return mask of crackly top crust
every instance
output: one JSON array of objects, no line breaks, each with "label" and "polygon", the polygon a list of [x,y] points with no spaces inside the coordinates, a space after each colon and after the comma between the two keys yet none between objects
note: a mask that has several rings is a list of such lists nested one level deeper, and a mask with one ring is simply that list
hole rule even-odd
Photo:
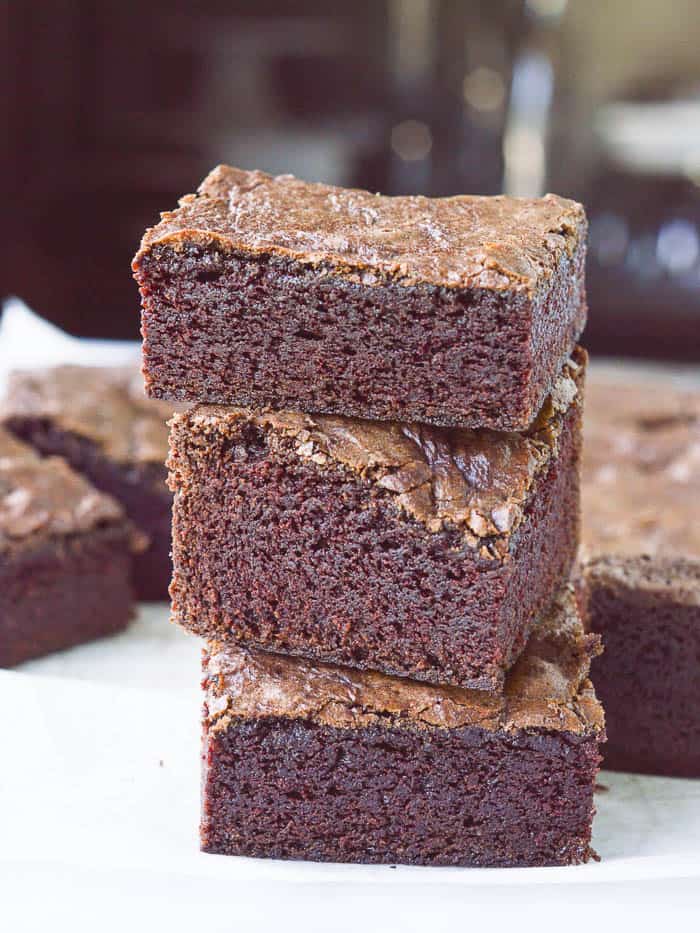
[{"label": "crackly top crust", "polygon": [[92,487],[83,477],[72,471],[65,461],[58,457],[41,458],[31,449],[0,428],[0,551],[6,550],[19,542],[42,537],[60,537],[89,531],[100,525],[126,522],[123,511],[116,501]]},{"label": "crackly top crust", "polygon": [[507,676],[503,693],[435,686],[373,672],[362,671],[215,643],[209,645],[204,660],[207,723],[210,730],[226,729],[234,720],[273,717],[310,720],[320,724],[342,728],[378,726],[456,729],[473,725],[490,731],[543,730],[580,734],[601,734],[604,728],[604,716],[588,678],[590,662],[601,650],[598,636],[584,633],[571,590],[566,587],[530,638],[525,650]]},{"label": "crackly top crust", "polygon": [[406,286],[425,284],[450,288],[478,288],[534,291],[553,276],[562,257],[570,257],[585,244],[586,222],[582,205],[552,194],[536,199],[472,196],[432,199],[420,196],[388,197],[365,191],[304,182],[290,175],[271,176],[259,171],[244,171],[221,164],[201,184],[197,195],[184,196],[177,211],[163,213],[161,223],[146,232],[133,264],[137,272],[141,258],[152,246],[165,244],[177,250],[190,242],[231,251],[282,256],[371,286],[388,280]]},{"label": "crackly top crust", "polygon": [[[448,524],[461,528],[471,546],[483,545],[484,557],[502,555],[508,549],[508,540],[523,519],[528,494],[535,479],[556,454],[564,416],[572,404],[580,405],[586,361],[586,352],[578,348],[562,370],[550,394],[532,425],[525,432],[502,432],[387,422],[376,422],[333,416],[311,415],[285,411],[257,411],[219,406],[201,406],[173,420],[186,422],[189,432],[235,431],[242,420],[262,428],[271,435],[293,440],[297,455],[316,464],[319,469],[340,464],[392,494],[397,507],[426,526],[430,532],[437,532]],[[177,489],[178,459],[170,457],[171,483]]]},{"label": "crackly top crust", "polygon": [[590,556],[602,553],[633,554],[649,553],[700,558],[700,409],[700,392],[684,391],[652,381],[623,384],[597,375],[594,369],[587,379],[582,473],[583,555]]},{"label": "crackly top crust", "polygon": [[673,602],[679,605],[700,607],[700,561],[669,557],[644,555],[631,556],[617,555],[603,555],[590,560],[582,568],[585,589],[601,586],[627,591],[633,591],[639,595],[661,597],[667,602]]},{"label": "crackly top crust", "polygon": [[105,457],[121,463],[163,463],[167,455],[167,419],[173,414],[173,405],[145,397],[141,373],[137,367],[88,367],[66,365],[42,370],[15,372],[10,376],[7,394],[2,411],[5,420],[25,417],[47,419],[60,429],[82,437],[98,445]]}]

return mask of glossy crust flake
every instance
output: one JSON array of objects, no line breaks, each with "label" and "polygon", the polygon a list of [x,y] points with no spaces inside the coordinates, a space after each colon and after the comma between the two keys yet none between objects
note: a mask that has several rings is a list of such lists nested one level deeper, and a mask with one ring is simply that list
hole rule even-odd
[{"label": "glossy crust flake", "polygon": [[207,728],[215,731],[227,728],[234,719],[277,717],[312,720],[319,724],[345,728],[359,728],[370,725],[427,729],[434,728],[451,729],[474,725],[490,731],[543,730],[603,736],[605,718],[588,679],[591,660],[601,651],[599,636],[584,633],[571,589],[564,589],[531,635],[525,650],[507,676],[503,692],[497,693],[428,685],[371,671],[361,671],[213,643],[208,648],[205,665]]},{"label": "glossy crust flake", "polygon": [[580,204],[551,194],[539,199],[471,196],[467,195],[435,199],[418,196],[391,197],[355,190],[305,182],[287,174],[273,177],[259,171],[248,172],[222,165],[213,170],[201,185],[198,194],[184,197],[178,210],[164,214],[161,223],[147,232],[134,262],[137,267],[145,250],[164,243],[176,249],[184,242],[193,242],[256,255],[274,254],[369,285],[388,280],[405,287],[423,284],[454,288],[478,288],[533,291],[553,275],[563,254],[571,257],[586,236],[585,212]]}]

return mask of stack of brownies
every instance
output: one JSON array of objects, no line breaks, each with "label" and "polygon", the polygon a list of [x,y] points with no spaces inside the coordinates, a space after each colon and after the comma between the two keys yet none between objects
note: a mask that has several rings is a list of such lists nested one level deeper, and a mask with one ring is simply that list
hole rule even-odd
[{"label": "stack of brownies", "polygon": [[579,455],[585,352],[575,346],[585,322],[584,266],[586,222],[581,206],[553,195],[529,201],[504,197],[392,198],[221,167],[146,235],[133,264],[143,299],[144,372],[151,397],[198,404],[171,421],[169,469],[173,498],[173,620],[205,639],[202,847],[208,852],[339,861],[502,866],[576,863],[589,858],[594,787],[605,724],[587,672],[600,640],[584,633],[568,581],[579,536]]}]

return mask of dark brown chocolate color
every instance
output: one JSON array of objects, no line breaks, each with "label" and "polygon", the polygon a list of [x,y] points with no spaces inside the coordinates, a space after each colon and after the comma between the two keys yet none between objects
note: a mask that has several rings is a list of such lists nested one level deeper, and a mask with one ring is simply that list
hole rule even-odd
[{"label": "dark brown chocolate color", "polygon": [[143,300],[144,367],[148,394],[159,398],[348,415],[354,417],[512,430],[528,427],[585,325],[584,267],[586,223],[582,206],[552,195],[541,199],[388,197],[219,166],[203,183],[198,194],[182,198],[181,206],[146,233],[133,265]]},{"label": "dark brown chocolate color", "polygon": [[99,492],[59,458],[43,458],[0,428],[0,666],[7,666],[124,628],[131,616],[132,598],[130,579],[134,537],[118,502]]},{"label": "dark brown chocolate color", "polygon": [[538,627],[499,694],[440,687],[213,643],[205,654],[202,843],[204,851],[280,858],[445,865],[533,865],[577,863],[589,859],[594,780],[599,764],[598,743],[604,739],[604,717],[587,676],[591,658],[600,650],[597,637],[584,634],[569,591],[564,591]]},{"label": "dark brown chocolate color", "polygon": [[62,456],[99,489],[115,497],[148,539],[148,546],[135,562],[134,570],[137,595],[144,600],[166,599],[171,575],[170,546],[170,515],[172,498],[166,485],[167,421],[174,409],[171,405],[147,399],[144,395],[142,376],[136,367],[92,367],[62,366],[39,371],[13,373],[11,377],[3,411],[7,427],[42,454]]},{"label": "dark brown chocolate color", "polygon": [[522,649],[533,624],[568,577],[578,543],[578,461],[585,354],[578,351],[560,375],[553,392],[529,430],[520,434],[360,421],[333,417],[204,406],[174,417],[171,431],[170,482],[175,494],[173,529],[174,576],[171,591],[174,621],[211,640],[222,640],[438,683],[496,689]]},{"label": "dark brown chocolate color", "polygon": [[615,770],[700,778],[700,562],[656,556],[618,557],[607,556],[591,560],[583,570],[587,628],[601,635],[606,652],[592,666],[599,697],[605,706],[609,741],[605,750],[605,767]]}]

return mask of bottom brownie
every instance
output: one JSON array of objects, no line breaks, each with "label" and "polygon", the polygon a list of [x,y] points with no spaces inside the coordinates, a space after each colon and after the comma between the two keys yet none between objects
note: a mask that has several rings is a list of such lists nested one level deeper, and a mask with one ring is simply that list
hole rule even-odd
[{"label": "bottom brownie", "polygon": [[584,567],[584,591],[588,628],[602,636],[606,651],[594,667],[597,688],[606,711],[609,740],[605,750],[604,767],[616,770],[675,776],[700,777],[700,562],[643,556],[626,558],[607,556],[593,560]]},{"label": "bottom brownie", "polygon": [[393,677],[214,644],[205,652],[202,849],[212,853],[349,862],[492,866],[562,865],[586,861],[593,854],[590,846],[594,780],[599,766],[598,744],[604,739],[603,715],[587,676],[591,658],[598,650],[598,638],[584,633],[568,591],[529,641],[526,650],[508,676],[504,694],[432,686]]}]

